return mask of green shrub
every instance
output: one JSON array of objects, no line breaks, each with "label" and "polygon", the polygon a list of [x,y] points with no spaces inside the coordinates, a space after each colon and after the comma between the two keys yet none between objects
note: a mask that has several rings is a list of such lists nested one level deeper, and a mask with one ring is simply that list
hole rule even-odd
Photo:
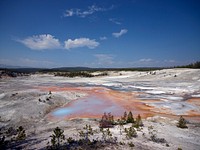
[{"label": "green shrub", "polygon": [[79,136],[82,138],[80,139],[86,142],[89,142],[90,141],[89,138],[91,136],[94,134],[94,130],[90,127],[92,126],[86,124],[86,126],[82,128],[84,129],[79,132]]},{"label": "green shrub", "polygon": [[131,111],[130,111],[127,117],[126,123],[134,123],[134,119]]},{"label": "green shrub", "polygon": [[128,144],[130,147],[134,147],[135,145],[134,146],[133,142],[129,142]]},{"label": "green shrub", "polygon": [[24,129],[21,125],[17,130],[17,133],[16,140],[24,140],[26,138],[26,134]]},{"label": "green shrub", "polygon": [[138,128],[142,126],[143,126],[143,124],[140,114],[136,117],[136,120],[133,125],[133,127]]},{"label": "green shrub", "polygon": [[125,145],[125,143],[120,141],[119,144],[121,145]]},{"label": "green shrub", "polygon": [[68,137],[70,138],[67,138],[67,142],[70,144],[75,143],[75,141],[72,137]]},{"label": "green shrub", "polygon": [[113,136],[109,129],[110,128],[105,129],[105,131],[102,127],[100,130],[101,133],[102,131],[102,140],[103,142],[116,143],[117,139],[115,136],[115,138],[111,137]]},{"label": "green shrub", "polygon": [[182,128],[188,128],[186,124],[186,121],[181,115],[178,123],[177,126],[177,127]]},{"label": "green shrub", "polygon": [[49,137],[51,137],[51,144],[50,148],[53,149],[57,149],[61,146],[60,145],[63,141],[64,139],[65,141],[65,137],[63,133],[64,133],[64,130],[63,130],[58,127],[57,127],[53,130],[53,134]]},{"label": "green shrub", "polygon": [[129,128],[125,128],[125,130],[124,130],[126,134],[126,138],[128,139],[132,139],[133,137],[137,137],[137,133],[135,129],[133,128],[135,127],[131,127]]}]

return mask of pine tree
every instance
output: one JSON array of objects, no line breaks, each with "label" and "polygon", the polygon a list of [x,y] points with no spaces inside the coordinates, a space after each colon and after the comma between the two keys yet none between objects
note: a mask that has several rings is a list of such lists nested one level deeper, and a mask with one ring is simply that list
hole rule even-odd
[{"label": "pine tree", "polygon": [[125,123],[124,124],[126,123],[127,119],[127,112],[125,111],[123,116],[121,117],[121,121]]},{"label": "pine tree", "polygon": [[188,128],[186,124],[186,121],[181,115],[178,123],[177,126],[177,127],[182,128]]},{"label": "pine tree", "polygon": [[134,119],[131,111],[130,111],[127,117],[127,118],[126,122],[129,123],[134,123]]},{"label": "pine tree", "polygon": [[57,149],[59,148],[62,141],[63,140],[65,140],[65,137],[63,133],[64,133],[64,131],[58,127],[56,127],[53,132],[54,133],[50,136],[51,138],[51,142],[53,150],[54,148]]},{"label": "pine tree", "polygon": [[138,128],[142,126],[143,126],[143,124],[140,114],[137,115],[139,116],[137,116],[135,121],[132,125],[133,127]]}]

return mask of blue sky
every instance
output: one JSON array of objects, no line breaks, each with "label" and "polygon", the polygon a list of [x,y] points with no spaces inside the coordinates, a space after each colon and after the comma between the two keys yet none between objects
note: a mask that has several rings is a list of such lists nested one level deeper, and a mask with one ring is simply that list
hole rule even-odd
[{"label": "blue sky", "polygon": [[200,60],[200,0],[16,0],[0,0],[0,64],[19,66],[40,67],[61,67],[65,66],[106,67],[152,67],[183,65]]}]

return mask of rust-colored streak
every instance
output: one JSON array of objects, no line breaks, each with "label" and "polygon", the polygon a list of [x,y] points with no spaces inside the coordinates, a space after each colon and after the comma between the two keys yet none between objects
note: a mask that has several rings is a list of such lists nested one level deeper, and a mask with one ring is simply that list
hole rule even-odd
[{"label": "rust-colored streak", "polygon": [[[52,111],[48,116],[51,119],[56,119],[60,118],[64,119],[85,118],[101,118],[102,114],[105,112],[111,112],[115,117],[116,118],[120,118],[118,117],[122,116],[124,111],[132,111],[133,115],[135,116],[139,114],[144,118],[157,114],[170,116],[174,116],[176,114],[174,114],[169,110],[171,109],[153,107],[148,105],[144,103],[145,102],[141,100],[136,96],[140,93],[134,92],[128,92],[116,91],[102,87],[58,87],[54,86],[52,87],[38,87],[39,89],[43,91],[62,92],[64,91],[79,92],[87,93],[88,96],[72,101],[64,106],[64,108],[69,109],[71,111],[65,110],[68,112],[65,114],[60,116],[58,115],[54,115],[54,112],[58,111],[59,109],[63,109],[63,108],[59,108]],[[186,102],[188,102],[199,106],[200,99],[191,99]],[[194,117],[200,116],[200,114],[199,113],[194,111],[189,111],[187,116],[196,116]],[[146,100],[144,101],[150,103],[154,103],[160,100],[149,99],[151,100]]]}]

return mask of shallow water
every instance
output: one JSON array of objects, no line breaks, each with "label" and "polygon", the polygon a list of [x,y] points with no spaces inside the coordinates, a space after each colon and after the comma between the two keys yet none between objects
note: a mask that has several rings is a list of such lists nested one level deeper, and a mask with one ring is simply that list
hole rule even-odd
[{"label": "shallow water", "polygon": [[76,100],[71,102],[64,107],[57,109],[50,114],[54,117],[66,117],[66,118],[74,116],[74,117],[84,115],[92,116],[96,116],[103,115],[104,111],[105,112],[107,113],[112,112],[113,115],[120,116],[125,110],[124,108],[120,106],[116,103],[107,98],[102,96],[98,96],[94,94],[88,96],[85,98]]}]

